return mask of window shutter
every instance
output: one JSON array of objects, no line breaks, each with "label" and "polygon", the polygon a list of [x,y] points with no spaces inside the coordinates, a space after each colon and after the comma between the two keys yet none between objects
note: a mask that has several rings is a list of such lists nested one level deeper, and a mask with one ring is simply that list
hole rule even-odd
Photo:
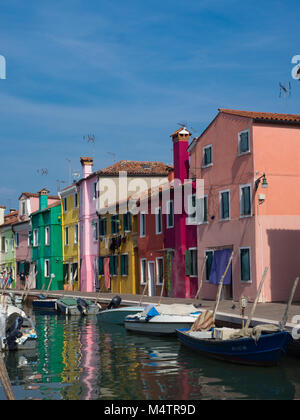
[{"label": "window shutter", "polygon": [[121,275],[124,275],[125,273],[125,262],[124,255],[121,255]]},{"label": "window shutter", "polygon": [[185,267],[186,275],[189,276],[190,276],[192,272],[191,261],[192,260],[191,255],[191,251],[187,250],[186,249],[185,256]]}]

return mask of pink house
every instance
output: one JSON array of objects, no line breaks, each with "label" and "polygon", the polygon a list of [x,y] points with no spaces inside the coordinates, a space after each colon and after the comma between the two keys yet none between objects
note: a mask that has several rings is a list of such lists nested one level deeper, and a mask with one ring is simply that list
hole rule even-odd
[{"label": "pink house", "polygon": [[[198,266],[199,274],[206,256],[207,260],[201,292],[201,298],[215,299],[217,287],[212,281],[212,273],[221,254],[227,250],[229,256],[233,252],[232,272],[224,289],[224,297],[238,301],[241,296],[254,300],[265,267],[269,267],[261,296],[262,302],[286,301],[295,278],[300,275],[300,204],[298,192],[300,188],[300,115],[277,114],[220,109],[218,115],[198,138],[193,141],[189,148],[191,162],[190,171],[190,178],[203,178],[205,183],[205,201],[207,220],[198,226]],[[299,287],[295,299],[300,300]]]},{"label": "pink house", "polygon": [[[30,215],[35,212],[39,209],[39,194],[35,193],[31,193],[23,192],[19,198],[18,221],[14,223],[12,227],[15,235],[15,248],[17,275],[17,288],[21,287],[20,286],[20,273],[24,272],[27,277],[30,271],[31,255],[30,233],[31,229],[30,220]],[[49,203],[52,204],[58,200],[58,196],[49,196]]]}]

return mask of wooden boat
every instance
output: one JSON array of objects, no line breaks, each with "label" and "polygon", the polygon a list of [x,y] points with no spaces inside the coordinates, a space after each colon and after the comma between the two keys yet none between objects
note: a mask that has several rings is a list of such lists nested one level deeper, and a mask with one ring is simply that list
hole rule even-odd
[{"label": "wooden boat", "polygon": [[182,328],[190,328],[198,317],[200,312],[192,305],[178,305],[169,305],[151,306],[145,309],[144,312],[134,315],[125,317],[125,328],[130,331],[146,334],[165,335],[176,335],[176,330]]},{"label": "wooden boat", "polygon": [[78,316],[97,315],[100,311],[100,307],[92,301],[85,299],[80,299],[82,298],[77,299],[67,297],[69,298],[62,298],[57,300],[55,304],[57,312],[65,314],[65,315]]},{"label": "wooden boat", "polygon": [[235,339],[221,340],[210,338],[198,338],[196,332],[190,332],[189,329],[178,329],[177,336],[181,343],[192,349],[205,355],[217,359],[241,364],[267,366],[271,366],[277,364],[281,358],[285,353],[288,346],[293,340],[292,335],[285,331],[271,332],[262,333],[257,341],[252,337],[247,337]]},{"label": "wooden boat", "polygon": [[33,309],[42,310],[54,310],[56,309],[56,305],[57,299],[43,298],[39,298],[41,299],[36,299],[32,301],[32,305]]}]

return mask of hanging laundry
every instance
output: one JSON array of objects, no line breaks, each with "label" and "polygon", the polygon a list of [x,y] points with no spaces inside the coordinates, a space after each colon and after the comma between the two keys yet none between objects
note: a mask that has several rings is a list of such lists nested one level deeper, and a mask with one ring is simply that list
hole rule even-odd
[{"label": "hanging laundry", "polygon": [[[232,254],[232,249],[224,249],[222,250],[218,250],[214,252],[209,281],[212,284],[218,285],[221,279],[224,274],[231,256]],[[225,277],[223,285],[227,285],[231,284],[232,274],[232,263]]]}]

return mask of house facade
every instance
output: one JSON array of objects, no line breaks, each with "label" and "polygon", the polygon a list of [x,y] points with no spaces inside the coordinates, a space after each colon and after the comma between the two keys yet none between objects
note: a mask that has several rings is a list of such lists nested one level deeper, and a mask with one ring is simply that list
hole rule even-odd
[{"label": "house facade", "polygon": [[[18,221],[14,223],[13,228],[15,239],[16,274],[16,287],[20,289],[20,273],[24,272],[25,276],[28,281],[28,287],[33,288],[35,287],[34,277],[32,276],[31,253],[31,243],[30,239],[31,233],[31,228],[30,215],[39,209],[39,194],[33,193],[23,192],[19,198]],[[50,205],[58,201],[58,196],[48,196],[48,204]]]},{"label": "house facade", "polygon": [[31,260],[34,267],[36,282],[36,288],[40,290],[42,289],[59,290],[63,290],[64,286],[63,281],[62,229],[61,201],[49,205],[48,200],[48,191],[44,189],[39,192],[39,210],[31,214]]},{"label": "house facade", "polygon": [[11,277],[12,281],[11,287],[15,288],[16,284],[16,268],[15,245],[15,238],[13,228],[13,224],[18,221],[18,211],[12,209],[8,214],[4,215],[5,208],[1,208],[2,214],[1,218],[3,222],[0,226],[1,255],[1,272],[3,272],[5,277]]},{"label": "house facade", "polygon": [[[217,287],[213,279],[222,255],[234,253],[230,278],[224,289],[224,298],[239,300],[242,295],[254,301],[264,269],[268,266],[268,272],[261,295],[261,302],[287,301],[294,280],[299,274],[298,262],[300,255],[298,244],[300,236],[300,211],[299,201],[295,193],[300,185],[300,115],[275,114],[221,109],[216,117],[198,139],[194,140],[189,149],[191,163],[190,170],[190,178],[204,179],[206,202],[207,220],[198,225],[198,271],[207,257],[206,269],[203,277],[202,298],[215,299]],[[299,292],[295,299],[300,298]]]},{"label": "house facade", "polygon": [[[105,215],[107,209],[121,201],[127,202],[127,198],[137,191],[146,190],[154,183],[164,182],[167,178],[171,167],[160,162],[147,162],[121,161],[107,168],[93,172],[93,159],[89,158],[81,158],[82,170],[82,179],[78,182],[80,199],[79,223],[80,239],[80,290],[92,292],[100,288],[99,279],[99,256],[100,252],[99,233],[99,219],[98,214]],[[131,290],[134,290],[135,281],[132,277],[129,281]],[[117,215],[116,209],[110,214]],[[124,255],[123,260],[127,260]]]},{"label": "house facade", "polygon": [[68,290],[79,290],[79,212],[79,195],[77,186],[75,184],[60,192],[62,219],[62,239],[64,275],[64,288]]}]

